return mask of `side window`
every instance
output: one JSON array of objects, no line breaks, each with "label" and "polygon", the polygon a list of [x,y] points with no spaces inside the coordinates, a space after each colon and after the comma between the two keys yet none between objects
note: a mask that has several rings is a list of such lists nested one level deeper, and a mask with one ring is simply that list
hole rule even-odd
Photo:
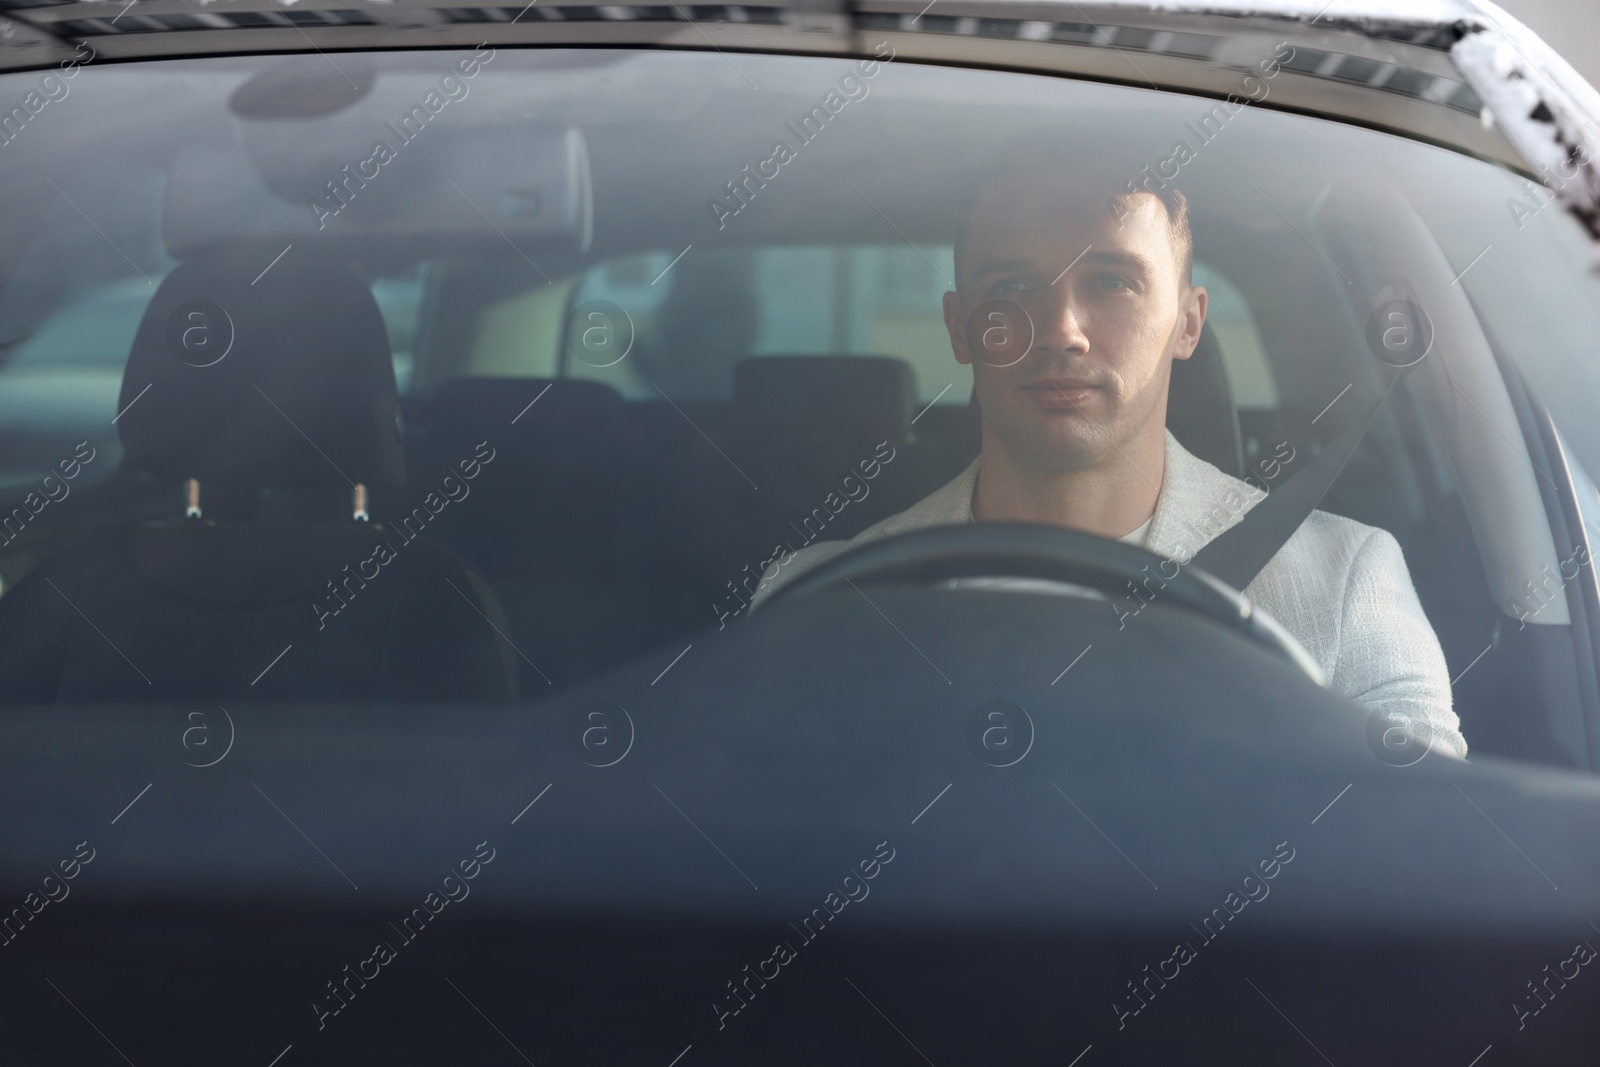
[{"label": "side window", "polygon": [[[651,384],[651,355],[642,350],[661,348],[658,314],[672,288],[673,252],[642,253],[608,261],[589,269],[573,288],[561,347],[559,375],[592,380],[614,387],[628,400],[659,398]],[[661,387],[676,400],[669,381]]]},{"label": "side window", "polygon": [[953,250],[950,246],[914,247],[903,244],[896,246],[862,247],[850,250],[847,266],[851,279],[849,304],[843,311],[854,353],[895,356],[910,364],[916,376],[918,396],[924,404],[939,397],[941,404],[966,404],[970,390],[972,372],[955,361],[943,320],[942,295],[954,286]]},{"label": "side window", "polygon": [[1243,415],[1249,411],[1276,410],[1280,404],[1280,397],[1267,355],[1249,307],[1239,289],[1224,276],[1206,264],[1195,262],[1192,281],[1208,290],[1207,324],[1215,337],[1237,406]]},{"label": "side window", "polygon": [[161,248],[159,227],[164,175],[159,169],[129,165],[106,170],[88,167],[55,179],[58,195],[46,203],[0,299],[0,435],[7,439],[6,469],[0,472],[0,486],[32,484],[85,441],[97,457],[82,472],[86,482],[108,479],[121,461],[115,426],[122,374],[136,329],[165,272],[174,265]]},{"label": "side window", "polygon": [[386,327],[400,393],[404,396],[409,390],[415,368],[418,328],[425,285],[426,266],[419,266],[406,273],[372,279],[370,286]]},{"label": "side window", "polygon": [[[943,323],[940,299],[954,273],[950,247],[919,249],[903,246],[802,247],[690,251],[680,259],[665,251],[632,256],[598,265],[584,274],[572,296],[562,374],[608,383],[630,398],[654,398],[656,387],[674,400],[709,401],[730,400],[733,368],[740,359],[780,354],[890,355],[910,363],[924,401],[946,392],[943,402],[966,403],[967,388],[947,389],[959,379],[970,384],[970,372],[953,361]],[[620,356],[613,329],[633,342],[626,358]]]}]

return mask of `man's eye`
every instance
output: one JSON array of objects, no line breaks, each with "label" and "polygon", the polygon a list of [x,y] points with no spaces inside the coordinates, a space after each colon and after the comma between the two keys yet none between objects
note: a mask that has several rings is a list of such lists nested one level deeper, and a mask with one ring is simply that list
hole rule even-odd
[{"label": "man's eye", "polygon": [[1019,278],[1006,278],[997,280],[991,288],[992,293],[1013,294],[1023,292],[1028,288],[1026,282]]},{"label": "man's eye", "polygon": [[1114,290],[1131,288],[1131,284],[1123,277],[1112,274],[1100,274],[1095,277],[1095,284],[1098,288]]}]

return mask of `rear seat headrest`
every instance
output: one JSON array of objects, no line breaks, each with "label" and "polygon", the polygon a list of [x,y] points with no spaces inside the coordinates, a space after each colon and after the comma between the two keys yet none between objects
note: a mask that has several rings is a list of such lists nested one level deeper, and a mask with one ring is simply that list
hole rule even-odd
[{"label": "rear seat headrest", "polygon": [[876,438],[907,440],[916,399],[916,379],[909,364],[897,358],[880,356],[829,355],[775,355],[743,359],[734,370],[734,408],[785,430],[803,431],[809,428],[808,436],[830,433],[830,427],[844,427]]},{"label": "rear seat headrest", "polygon": [[118,428],[128,464],[161,477],[249,489],[339,487],[351,482],[388,486],[401,484],[404,472],[396,382],[385,325],[369,287],[349,271],[293,251],[263,273],[264,259],[215,254],[183,262],[166,276],[148,306],[133,343],[122,384]]}]

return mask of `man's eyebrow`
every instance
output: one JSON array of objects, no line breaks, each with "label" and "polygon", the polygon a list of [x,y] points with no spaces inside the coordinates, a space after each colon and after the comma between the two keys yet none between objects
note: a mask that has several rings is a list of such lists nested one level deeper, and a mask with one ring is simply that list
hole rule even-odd
[{"label": "man's eyebrow", "polygon": [[1153,270],[1150,260],[1138,253],[1109,250],[1095,250],[1084,256],[1084,260],[1112,266],[1120,266],[1148,273]]}]

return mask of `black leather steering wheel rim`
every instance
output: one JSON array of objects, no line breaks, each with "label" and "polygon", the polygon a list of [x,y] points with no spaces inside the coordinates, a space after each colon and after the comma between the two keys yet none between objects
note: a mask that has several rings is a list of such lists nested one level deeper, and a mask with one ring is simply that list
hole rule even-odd
[{"label": "black leather steering wheel rim", "polygon": [[802,601],[836,585],[893,582],[931,583],[961,578],[994,577],[1030,578],[1062,582],[1115,598],[1130,596],[1128,584],[1156,580],[1153,603],[1193,613],[1227,628],[1289,660],[1320,685],[1328,684],[1320,669],[1301,644],[1277,622],[1259,611],[1240,593],[1192,564],[1181,565],[1138,547],[1055,526],[1006,523],[972,523],[915,530],[862,544],[826,561],[776,589],[765,606]]}]

